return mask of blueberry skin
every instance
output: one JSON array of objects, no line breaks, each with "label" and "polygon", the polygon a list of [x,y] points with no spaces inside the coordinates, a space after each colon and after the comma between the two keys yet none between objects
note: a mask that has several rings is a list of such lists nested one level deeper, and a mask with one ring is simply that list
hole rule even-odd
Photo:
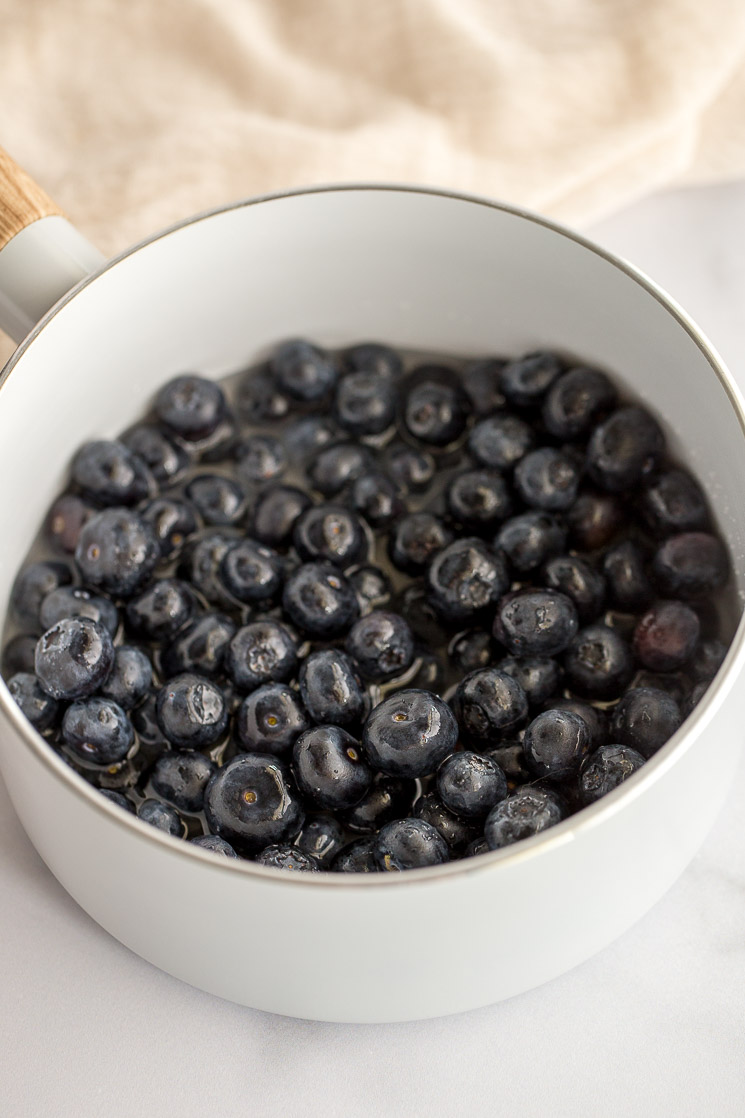
[{"label": "blueberry skin", "polygon": [[232,844],[238,853],[252,854],[261,850],[268,845],[289,839],[301,829],[304,816],[295,792],[288,780],[286,769],[275,756],[245,752],[214,773],[206,789],[204,809],[210,830]]},{"label": "blueberry skin", "polygon": [[190,584],[178,579],[169,578],[155,580],[143,591],[128,601],[125,612],[126,623],[131,632],[147,640],[158,642],[170,641],[192,618],[196,609],[196,599]]},{"label": "blueberry skin", "polygon": [[547,430],[557,438],[570,441],[587,436],[600,415],[615,406],[617,395],[615,388],[605,374],[595,369],[579,366],[564,373],[553,383],[544,400],[542,411],[542,418]]},{"label": "blueberry skin", "polygon": [[78,450],[72,462],[71,471],[73,480],[87,497],[102,505],[111,506],[133,505],[155,494],[157,486],[153,476],[143,460],[133,453],[121,442],[114,440],[99,440],[86,443]]},{"label": "blueberry skin", "polygon": [[452,701],[453,709],[462,733],[474,744],[493,745],[503,731],[522,722],[528,714],[528,699],[520,683],[510,675],[493,666],[469,674],[458,686]]},{"label": "blueberry skin", "polygon": [[563,651],[570,643],[577,632],[578,622],[576,609],[571,599],[561,592],[534,588],[526,588],[506,595],[499,603],[493,630],[495,638],[503,644],[513,656],[553,656]]},{"label": "blueberry skin", "polygon": [[609,602],[614,606],[625,611],[636,612],[645,609],[651,604],[655,596],[654,588],[647,574],[644,556],[638,544],[632,540],[626,539],[608,549],[603,558],[602,569],[606,580]]},{"label": "blueberry skin", "polygon": [[56,721],[59,713],[59,706],[56,700],[46,693],[42,688],[35,674],[27,672],[16,672],[7,682],[8,689],[13,699],[32,726],[41,733],[52,727]]},{"label": "blueberry skin", "polygon": [[669,537],[656,553],[652,563],[653,576],[663,595],[688,600],[694,600],[712,593],[727,581],[729,566],[727,552],[720,540],[712,534],[700,532],[688,532]]},{"label": "blueberry skin", "polygon": [[330,504],[322,504],[308,509],[299,516],[293,531],[293,544],[301,559],[308,561],[316,560],[329,562],[343,569],[358,562],[367,556],[368,544],[362,521],[354,512],[342,506]]},{"label": "blueberry skin", "polygon": [[593,481],[602,488],[612,493],[618,493],[626,491],[651,473],[664,450],[664,437],[658,423],[645,409],[635,406],[627,406],[616,410],[592,432],[587,449],[587,470]]},{"label": "blueberry skin", "polygon": [[174,378],[162,387],[156,397],[154,408],[158,421],[170,432],[189,442],[199,442],[214,433],[228,413],[225,398],[220,385],[194,374],[185,374]]},{"label": "blueberry skin", "polygon": [[297,665],[297,652],[295,643],[288,629],[278,621],[265,620],[250,623],[238,629],[228,645],[224,660],[225,669],[230,679],[239,690],[248,692],[264,684],[272,682],[286,682],[294,675]]},{"label": "blueberry skin", "polygon": [[504,772],[509,792],[514,791],[518,786],[534,781],[534,775],[527,765],[521,741],[505,741],[495,748],[485,751],[483,755],[488,757]]},{"label": "blueberry skin", "polygon": [[257,688],[242,701],[234,721],[234,734],[241,748],[248,752],[257,752],[280,756],[288,753],[299,736],[309,728],[310,720],[299,695],[289,687],[280,683],[270,683]]},{"label": "blueberry skin", "polygon": [[396,568],[410,574],[422,573],[433,556],[453,541],[453,534],[438,517],[426,512],[409,514],[399,521],[389,539],[389,557]]},{"label": "blueberry skin", "polygon": [[448,640],[442,622],[435,612],[426,583],[422,580],[408,584],[394,599],[395,609],[408,623],[418,642],[430,648],[441,646]]},{"label": "blueberry skin", "polygon": [[396,391],[390,378],[363,371],[350,373],[342,378],[337,387],[333,412],[336,422],[348,433],[355,436],[376,435],[388,429],[394,421],[396,409]]},{"label": "blueberry skin", "polygon": [[426,576],[426,583],[432,606],[440,619],[448,625],[474,624],[485,612],[491,611],[509,588],[511,581],[507,563],[502,553],[494,550],[478,538],[472,537],[457,540],[440,550],[431,561]]},{"label": "blueberry skin", "polygon": [[606,595],[606,585],[604,577],[585,560],[578,556],[563,555],[550,558],[544,566],[542,572],[542,583],[550,589],[560,591],[572,599],[576,608],[579,622],[585,624],[595,619],[603,608]]},{"label": "blueberry skin", "polygon": [[[443,379],[435,379],[439,372],[436,366],[431,368],[436,377],[422,380],[409,389],[404,399],[403,420],[406,430],[413,439],[436,448],[446,447],[462,435],[466,427],[468,415],[468,398],[458,383],[449,383]],[[444,370],[448,377],[452,376],[451,370]],[[416,372],[420,376],[425,374],[423,369]]]},{"label": "blueberry skin", "polygon": [[146,799],[137,807],[136,812],[139,819],[164,832],[178,838],[185,838],[187,827],[176,809],[155,799]]},{"label": "blueberry skin", "polygon": [[302,734],[293,745],[293,769],[299,789],[307,799],[317,807],[336,810],[343,810],[352,806],[360,800],[368,790],[373,780],[373,773],[363,758],[359,743],[346,730],[336,726],[316,726]]},{"label": "blueberry skin", "polygon": [[547,789],[535,786],[527,785],[520,787],[513,793],[494,807],[487,818],[485,826],[485,838],[491,850],[498,849],[534,835],[560,822],[564,815],[564,811],[557,796]]},{"label": "blueberry skin", "polygon": [[299,872],[320,872],[321,867],[318,861],[312,854],[305,852],[290,844],[274,844],[267,847],[257,855],[254,860],[256,864],[277,869]]},{"label": "blueberry skin", "polygon": [[311,653],[302,663],[299,675],[299,687],[305,709],[315,723],[345,726],[355,723],[362,717],[365,709],[365,700],[360,681],[350,660],[341,650],[329,649]]},{"label": "blueberry skin", "polygon": [[377,774],[369,788],[360,801],[346,812],[343,817],[344,825],[353,831],[363,833],[373,833],[392,820],[408,815],[417,794],[417,784],[412,780],[381,774]]},{"label": "blueberry skin", "polygon": [[192,814],[203,810],[205,788],[217,768],[214,762],[201,753],[193,751],[168,751],[160,756],[155,763],[150,779],[151,787],[158,797],[177,809]]},{"label": "blueberry skin", "polygon": [[306,471],[310,484],[326,497],[336,496],[348,485],[372,468],[373,460],[369,450],[364,445],[354,442],[338,442],[321,448],[313,458]]},{"label": "blueberry skin", "polygon": [[638,508],[647,525],[656,536],[661,537],[684,532],[705,531],[709,526],[709,512],[706,499],[697,481],[682,469],[670,469],[660,473],[646,483],[640,495]]},{"label": "blueberry skin", "polygon": [[518,417],[507,413],[500,413],[483,419],[475,425],[469,435],[468,444],[469,452],[476,462],[485,468],[499,470],[508,470],[515,466],[535,446],[535,434],[530,425]]},{"label": "blueberry skin", "polygon": [[284,429],[284,446],[292,462],[298,465],[305,465],[312,456],[323,447],[339,439],[340,433],[335,423],[328,416],[314,415],[300,417]]},{"label": "blueberry skin", "polygon": [[695,681],[710,680],[715,676],[727,653],[727,645],[719,639],[702,640],[699,645],[694,658],[689,667]]},{"label": "blueberry skin", "polygon": [[434,478],[436,470],[435,458],[428,452],[420,448],[416,448],[403,444],[395,444],[386,450],[385,463],[388,474],[400,490],[404,492],[419,492],[424,490],[430,485]]},{"label": "blueberry skin", "polygon": [[239,856],[228,842],[218,836],[210,834],[204,834],[188,840],[191,844],[220,856],[237,859]]},{"label": "blueberry skin", "polygon": [[82,760],[99,765],[113,765],[125,759],[134,742],[134,729],[124,710],[112,700],[99,697],[93,697],[72,703],[65,712],[62,722],[62,737],[66,745]]},{"label": "blueberry skin", "polygon": [[518,464],[515,469],[514,480],[515,489],[527,506],[544,511],[556,512],[568,510],[576,499],[580,480],[580,471],[576,463],[570,456],[555,448],[549,447],[542,447],[527,454]]},{"label": "blueberry skin", "polygon": [[238,442],[233,451],[234,456],[238,464],[237,469],[242,480],[251,483],[261,483],[276,480],[284,473],[287,463],[287,456],[281,442],[272,435],[252,434]]},{"label": "blueberry skin", "polygon": [[300,833],[295,839],[294,844],[299,850],[315,858],[320,865],[324,868],[328,867],[345,844],[346,840],[344,828],[336,818],[330,815],[318,815],[306,820]]},{"label": "blueberry skin", "polygon": [[403,370],[403,364],[401,358],[391,347],[375,343],[360,343],[345,350],[342,355],[343,365],[348,372],[362,372],[374,374],[380,377],[395,380],[399,378]]},{"label": "blueberry skin", "polygon": [[625,523],[625,516],[618,498],[610,494],[593,492],[581,492],[574,504],[566,513],[566,517],[571,545],[582,551],[595,551],[610,544]]},{"label": "blueberry skin", "polygon": [[38,634],[20,633],[9,640],[2,650],[2,676],[7,679],[19,672],[35,674],[35,655],[38,638]]},{"label": "blueberry skin", "polygon": [[351,494],[351,503],[356,511],[374,528],[380,529],[389,527],[392,523],[405,513],[406,507],[399,493],[399,488],[393,479],[381,471],[371,471],[360,475],[353,484]]},{"label": "blueberry skin", "polygon": [[17,618],[21,624],[30,629],[48,628],[40,618],[40,612],[43,601],[51,593],[61,587],[66,586],[72,581],[72,573],[67,563],[42,561],[29,564],[22,569],[15,580],[11,594],[11,603]]},{"label": "blueberry skin", "polygon": [[393,776],[419,777],[434,771],[445,757],[454,750],[458,737],[458,725],[452,711],[441,699],[430,692],[418,689],[404,689],[392,694],[372,710],[365,723],[362,740],[365,756],[375,769]]},{"label": "blueberry skin", "polygon": [[611,717],[611,738],[614,743],[631,747],[646,759],[652,756],[672,735],[682,723],[683,715],[679,705],[671,695],[655,688],[637,687],[628,690],[614,708]]},{"label": "blueberry skin", "polygon": [[618,697],[629,684],[634,673],[633,657],[629,644],[616,632],[604,624],[597,623],[585,627],[578,632],[569,645],[564,656],[564,666],[567,684],[571,690],[581,697],[599,700],[611,700]]},{"label": "blueberry skin", "polygon": [[119,627],[119,612],[115,604],[108,598],[93,593],[85,588],[77,586],[64,586],[50,592],[42,601],[39,613],[39,619],[44,632],[64,618],[77,617],[85,617],[101,623],[108,631],[113,639]]},{"label": "blueberry skin", "polygon": [[277,548],[285,547],[290,543],[295,524],[300,515],[314,503],[309,495],[296,487],[281,485],[274,485],[266,488],[256,500],[251,521],[251,535],[264,544]]},{"label": "blueberry skin", "polygon": [[273,377],[268,370],[258,371],[252,370],[241,380],[237,395],[237,408],[241,416],[248,422],[254,424],[261,424],[285,418],[290,409],[290,402],[287,396],[280,391]]},{"label": "blueberry skin", "polygon": [[59,622],[43,634],[36,645],[35,658],[35,672],[44,691],[55,699],[74,700],[90,695],[104,683],[114,663],[114,647],[108,631],[98,622],[85,618],[67,618]]},{"label": "blueberry skin", "polygon": [[164,675],[168,678],[186,671],[192,671],[205,676],[215,676],[221,669],[227,648],[236,631],[236,625],[231,619],[222,613],[210,612],[196,618],[180,631],[173,641],[161,654],[161,662]]},{"label": "blueberry skin", "polygon": [[161,556],[166,559],[178,555],[187,541],[200,528],[200,522],[193,507],[185,501],[164,497],[160,497],[146,503],[139,510],[143,520],[150,526],[160,547]]},{"label": "blueberry skin", "polygon": [[92,505],[75,494],[66,493],[61,495],[52,505],[47,515],[45,526],[47,536],[52,543],[68,554],[73,554],[77,545],[80,532],[85,523],[95,511]]},{"label": "blueberry skin", "polygon": [[585,806],[595,802],[618,786],[640,768],[644,763],[644,757],[634,749],[627,745],[606,745],[587,756],[581,766],[578,783],[580,800]]},{"label": "blueberry skin", "polygon": [[142,585],[152,572],[160,557],[160,549],[152,528],[137,514],[125,508],[111,508],[94,515],[82,529],[75,554],[76,563],[85,583],[114,596],[129,597]]},{"label": "blueberry skin", "polygon": [[386,611],[373,611],[360,619],[351,627],[345,645],[346,651],[356,663],[363,678],[376,683],[399,676],[410,667],[414,658],[414,640],[412,632],[406,620],[398,614]]},{"label": "blueberry skin", "polygon": [[489,852],[489,846],[484,837],[479,837],[481,838],[474,839],[466,848],[463,855],[465,857],[472,857],[481,855]]},{"label": "blueberry skin", "polygon": [[590,734],[591,748],[596,749],[608,742],[609,724],[606,712],[579,698],[553,697],[547,705],[545,709],[561,710],[568,711],[580,717],[585,723]]},{"label": "blueberry skin", "polygon": [[121,439],[123,444],[146,464],[156,481],[163,486],[171,485],[178,481],[187,471],[191,463],[190,458],[183,447],[178,446],[159,428],[152,424],[143,423],[131,428]]},{"label": "blueberry skin", "polygon": [[152,691],[139,706],[131,711],[130,717],[138,737],[139,755],[144,756],[151,760],[170,748],[170,744],[166,739],[161,730],[157,720],[156,710],[157,706],[157,691]]},{"label": "blueberry skin", "polygon": [[508,788],[505,774],[491,758],[469,751],[464,751],[451,754],[439,767],[436,779],[438,793],[444,805],[455,814],[470,819],[484,818],[493,806],[508,795]]},{"label": "blueberry skin", "polygon": [[301,565],[286,579],[282,599],[283,610],[288,619],[310,637],[321,639],[332,639],[345,634],[359,615],[359,604],[353,587],[346,577],[332,564],[323,562],[310,562]]},{"label": "blueberry skin", "polygon": [[473,821],[456,815],[445,806],[435,791],[422,795],[414,804],[413,815],[435,829],[445,841],[452,856],[460,856],[469,843],[478,836],[479,828]]},{"label": "blueberry skin", "polygon": [[644,667],[656,672],[676,671],[688,663],[696,649],[700,634],[700,620],[694,611],[684,603],[676,601],[663,601],[657,603],[641,617],[634,631],[632,645],[635,656]]},{"label": "blueberry skin", "polygon": [[111,699],[127,712],[139,704],[149,692],[153,681],[153,671],[151,662],[143,651],[131,646],[120,646],[115,648],[114,664],[108,678],[101,687],[101,695]]},{"label": "blueberry skin", "polygon": [[452,518],[467,530],[477,532],[487,533],[494,530],[498,524],[512,513],[512,498],[508,487],[500,472],[480,469],[465,471],[456,475],[451,481],[447,489],[446,496],[448,510]]},{"label": "blueberry skin", "polygon": [[319,347],[303,339],[291,339],[277,346],[269,362],[270,371],[280,391],[292,399],[304,403],[319,401],[328,395],[336,384],[338,373],[333,358]]},{"label": "blueberry skin", "polygon": [[490,634],[482,629],[472,629],[458,634],[453,638],[448,647],[448,655],[455,669],[462,675],[490,666],[497,660],[498,656],[495,644]]},{"label": "blueberry skin", "polygon": [[561,668],[556,660],[550,657],[529,657],[518,659],[508,657],[500,660],[497,666],[500,671],[506,673],[516,680],[524,690],[530,706],[538,706],[545,702],[560,689],[563,673]]},{"label": "blueberry skin", "polygon": [[115,804],[122,809],[132,814],[136,814],[136,810],[134,805],[130,799],[125,795],[116,791],[108,789],[99,789],[101,795],[111,802]]},{"label": "blueberry skin", "polygon": [[519,407],[529,407],[540,403],[543,397],[562,372],[562,365],[557,355],[549,351],[537,351],[507,363],[502,372],[500,380],[500,387],[508,402]]},{"label": "blueberry skin", "polygon": [[378,866],[373,853],[374,838],[363,838],[354,841],[343,847],[333,862],[332,868],[333,872],[352,873],[367,872],[378,872]]},{"label": "blueberry skin", "polygon": [[692,712],[704,696],[710,685],[711,680],[705,680],[696,684],[688,697],[685,707],[686,718]]},{"label": "blueberry skin", "polygon": [[237,601],[250,605],[269,605],[275,602],[280,592],[284,574],[284,564],[279,554],[267,545],[245,538],[229,546],[219,564],[218,577],[226,592]]},{"label": "blueberry skin", "polygon": [[220,576],[220,567],[223,559],[227,552],[237,541],[237,537],[226,532],[213,531],[192,543],[185,551],[178,571],[184,580],[192,583],[195,589],[211,603],[227,608],[234,607],[235,602],[227,592]]},{"label": "blueberry skin", "polygon": [[408,818],[391,822],[382,828],[373,842],[373,853],[379,869],[384,872],[402,871],[445,863],[450,857],[447,843],[436,829],[421,819]]},{"label": "blueberry skin", "polygon": [[565,551],[567,532],[566,526],[550,513],[536,510],[532,510],[510,518],[504,522],[494,539],[494,547],[504,552],[514,570],[522,575],[535,570],[551,557]]},{"label": "blueberry skin", "polygon": [[228,724],[228,710],[223,692],[215,683],[194,673],[186,672],[168,681],[158,692],[156,703],[156,718],[162,733],[171,744],[182,749],[203,749],[215,744],[224,734]]},{"label": "blueberry skin", "polygon": [[184,492],[186,497],[199,513],[205,524],[217,527],[237,526],[245,517],[247,505],[246,495],[242,487],[235,480],[216,474],[200,474],[192,479],[186,486]]},{"label": "blueberry skin", "polygon": [[592,748],[590,734],[584,720],[574,713],[559,709],[552,709],[539,714],[527,727],[523,741],[523,752],[528,765],[537,776],[560,780],[565,778],[577,771],[582,761]]},{"label": "blueberry skin", "polygon": [[504,405],[505,400],[500,387],[501,374],[507,362],[500,358],[486,358],[469,363],[464,370],[461,378],[463,387],[468,397],[471,414],[481,417],[487,416]]}]

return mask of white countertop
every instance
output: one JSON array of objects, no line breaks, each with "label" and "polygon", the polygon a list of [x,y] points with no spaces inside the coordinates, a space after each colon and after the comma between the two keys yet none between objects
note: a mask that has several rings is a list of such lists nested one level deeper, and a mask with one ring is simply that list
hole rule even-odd
[{"label": "white countertop", "polygon": [[[533,992],[491,1008],[431,1022],[386,1026],[343,1026],[295,1021],[244,1009],[185,986],[133,955],[94,924],[63,891],[29,845],[0,783],[0,1114],[9,1118],[231,1118],[248,1115],[359,1116],[440,1115],[536,1118],[668,1118],[723,1118],[745,1114],[745,765],[741,768],[727,806],[700,853],[666,897],[622,939],[573,972]],[[588,231],[596,240],[635,263],[665,287],[698,321],[745,387],[745,183],[661,194]]]}]

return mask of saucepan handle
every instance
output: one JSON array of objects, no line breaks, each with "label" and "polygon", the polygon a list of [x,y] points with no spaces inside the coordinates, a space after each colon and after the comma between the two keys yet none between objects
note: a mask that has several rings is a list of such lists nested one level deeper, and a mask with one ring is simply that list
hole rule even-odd
[{"label": "saucepan handle", "polygon": [[101,265],[105,258],[78,232],[41,188],[4,150],[0,147],[0,328],[19,343],[52,305],[78,282]]}]

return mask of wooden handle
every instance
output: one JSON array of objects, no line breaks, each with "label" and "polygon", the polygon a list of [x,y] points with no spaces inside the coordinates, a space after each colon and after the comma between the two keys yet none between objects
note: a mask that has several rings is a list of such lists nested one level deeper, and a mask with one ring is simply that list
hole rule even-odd
[{"label": "wooden handle", "polygon": [[0,147],[0,251],[19,232],[35,221],[46,216],[61,215],[62,211],[57,206],[25,171],[24,172],[4,150]]}]

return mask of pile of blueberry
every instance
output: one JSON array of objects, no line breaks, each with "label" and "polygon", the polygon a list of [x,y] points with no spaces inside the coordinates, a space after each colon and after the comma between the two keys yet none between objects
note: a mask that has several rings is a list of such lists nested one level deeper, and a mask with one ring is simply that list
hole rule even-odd
[{"label": "pile of blueberry", "polygon": [[383,872],[427,866],[503,847],[544,830],[627,780],[669,738],[701,697],[725,656],[714,596],[727,581],[728,559],[697,481],[666,459],[663,432],[647,409],[621,401],[606,374],[546,351],[507,361],[423,363],[373,343],[332,354],[304,340],[280,344],[265,365],[217,383],[192,375],[177,376],[158,391],[149,416],[116,440],[89,441],[74,456],[69,487],[49,511],[42,540],[47,553],[20,571],[11,597],[17,630],[4,649],[3,672],[16,703],[54,750],[116,805],[158,828],[221,855],[298,871]]}]

